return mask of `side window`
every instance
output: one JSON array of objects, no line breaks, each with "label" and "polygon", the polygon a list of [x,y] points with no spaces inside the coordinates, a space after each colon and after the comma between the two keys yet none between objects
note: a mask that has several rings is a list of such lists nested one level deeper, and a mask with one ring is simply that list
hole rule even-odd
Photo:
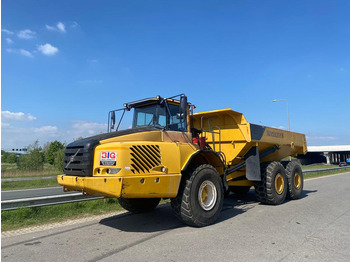
[{"label": "side window", "polygon": [[166,116],[164,115],[159,115],[158,124],[161,126],[166,126]]},{"label": "side window", "polygon": [[137,119],[136,126],[143,126],[152,125],[153,121],[153,114],[146,113],[142,112],[138,112],[137,115]]},{"label": "side window", "polygon": [[170,130],[179,131],[186,131],[186,119],[185,122],[184,122],[177,118],[177,114],[179,113],[179,106],[171,105],[169,105],[171,116],[169,120],[170,122]]}]

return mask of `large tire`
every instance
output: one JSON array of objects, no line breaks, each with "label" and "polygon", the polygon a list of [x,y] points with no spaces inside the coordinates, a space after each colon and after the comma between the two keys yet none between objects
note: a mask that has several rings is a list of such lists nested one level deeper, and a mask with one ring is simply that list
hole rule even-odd
[{"label": "large tire", "polygon": [[171,200],[171,205],[177,217],[184,223],[191,226],[196,226],[200,227],[209,225],[215,222],[220,214],[223,205],[224,191],[221,178],[215,168],[210,165],[204,164],[199,166],[182,179],[177,197]]},{"label": "large tire", "polygon": [[268,204],[275,205],[281,204],[285,200],[287,192],[287,180],[284,167],[280,162],[271,162],[269,163],[263,163],[261,166],[261,181],[255,182],[254,186],[258,201]]},{"label": "large tire", "polygon": [[302,194],[304,181],[303,180],[303,175],[301,166],[299,162],[295,160],[294,160],[290,162],[289,162],[286,168],[286,174],[288,182],[288,188],[287,197],[288,199],[292,199],[294,200],[300,198],[301,194]]},{"label": "large tire", "polygon": [[133,213],[144,213],[153,211],[156,208],[160,201],[160,198],[136,198],[130,199],[122,198],[118,198],[118,201],[121,206],[125,209]]},{"label": "large tire", "polygon": [[230,185],[229,190],[232,192],[238,195],[243,196],[247,194],[250,190],[251,186],[231,186]]}]

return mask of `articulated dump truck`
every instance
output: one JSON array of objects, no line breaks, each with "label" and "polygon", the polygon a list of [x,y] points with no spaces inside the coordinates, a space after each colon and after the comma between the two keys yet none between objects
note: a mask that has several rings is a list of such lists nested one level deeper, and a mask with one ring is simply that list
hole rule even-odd
[{"label": "articulated dump truck", "polygon": [[[170,200],[175,215],[186,224],[193,226],[204,226],[214,223],[220,214],[223,204],[223,198],[229,192],[243,195],[254,187],[258,201],[267,204],[277,205],[283,203],[286,197],[290,199],[297,199],[301,196],[303,188],[303,173],[298,160],[280,161],[288,157],[306,153],[306,140],[304,135],[283,130],[248,123],[243,115],[230,109],[223,109],[209,112],[193,113],[194,105],[187,102],[187,97],[183,94],[169,98],[155,97],[124,104],[123,108],[109,112],[107,133],[86,138],[69,144],[66,149],[63,170],[64,174],[57,177],[58,183],[63,186],[64,191],[79,191],[84,194],[118,198],[120,205],[127,210],[134,213],[150,212],[156,208],[161,198]],[[130,114],[132,123],[127,125],[132,128],[120,131],[119,128],[126,114]],[[122,114],[120,120],[116,121],[116,113]]]}]

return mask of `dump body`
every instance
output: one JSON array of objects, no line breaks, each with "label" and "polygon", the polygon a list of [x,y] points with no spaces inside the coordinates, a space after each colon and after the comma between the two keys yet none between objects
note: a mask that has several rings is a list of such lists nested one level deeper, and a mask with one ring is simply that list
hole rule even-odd
[{"label": "dump body", "polygon": [[[264,157],[260,158],[260,162],[275,161],[279,161],[288,156],[295,156],[299,154],[305,154],[307,149],[305,135],[298,133],[283,130],[254,124],[248,123],[243,114],[229,109],[222,109],[213,111],[197,113],[193,115],[193,127],[197,129],[202,129],[203,131],[214,130],[214,135],[207,131],[206,136],[207,142],[214,151],[219,151],[223,152],[226,158],[226,164],[228,168],[239,164],[245,161],[247,154],[253,147],[257,147],[260,154],[270,149],[276,148],[278,149]],[[240,176],[245,176],[245,169],[241,169],[229,175],[227,179],[229,181]],[[254,185],[245,181],[238,183],[234,185]]]}]

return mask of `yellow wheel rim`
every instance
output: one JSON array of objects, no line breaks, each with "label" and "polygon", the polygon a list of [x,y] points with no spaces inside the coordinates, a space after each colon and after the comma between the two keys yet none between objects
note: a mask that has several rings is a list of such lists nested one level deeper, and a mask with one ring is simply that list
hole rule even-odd
[{"label": "yellow wheel rim", "polygon": [[205,202],[207,199],[207,192],[206,188],[203,188],[202,195],[201,193],[201,198],[202,202]]},{"label": "yellow wheel rim", "polygon": [[278,173],[275,178],[275,190],[277,193],[277,194],[281,195],[283,193],[284,187],[284,181],[283,177],[281,173]]},{"label": "yellow wheel rim", "polygon": [[295,173],[294,178],[294,186],[296,189],[300,189],[301,185],[301,177],[299,173]]}]

